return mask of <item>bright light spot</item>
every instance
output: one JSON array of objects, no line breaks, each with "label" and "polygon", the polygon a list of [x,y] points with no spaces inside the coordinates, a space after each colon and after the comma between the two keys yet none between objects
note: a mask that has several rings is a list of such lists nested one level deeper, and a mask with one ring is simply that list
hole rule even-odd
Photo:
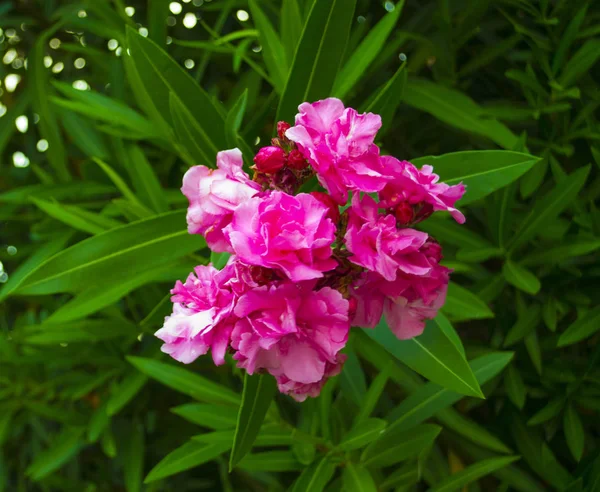
[{"label": "bright light spot", "polygon": [[73,82],[72,85],[75,89],[83,91],[88,90],[90,89],[89,85],[86,81],[82,80],[77,80]]},{"label": "bright light spot", "polygon": [[37,142],[36,147],[39,152],[44,152],[48,149],[49,145],[47,140],[46,139],[42,139]]},{"label": "bright light spot", "polygon": [[172,16],[168,16],[166,22],[168,26],[172,27],[176,25],[176,18]]},{"label": "bright light spot", "polygon": [[261,140],[259,136],[257,136],[254,143],[255,145],[259,145],[260,141]]},{"label": "bright light spot", "polygon": [[243,10],[239,10],[236,12],[236,16],[240,22],[245,22],[249,20],[249,15],[247,11]]},{"label": "bright light spot", "polygon": [[366,20],[367,19],[363,16],[358,16],[357,18],[357,22],[360,24],[364,23]]},{"label": "bright light spot", "polygon": [[7,107],[1,103],[0,104],[0,117],[2,117],[6,114],[7,110]]},{"label": "bright light spot", "polygon": [[143,335],[145,334],[141,333],[140,333],[137,338],[137,340],[141,342],[143,338]]},{"label": "bright light spot", "polygon": [[84,36],[81,36],[79,39],[81,45],[85,47],[86,46],[87,46]]},{"label": "bright light spot", "polygon": [[14,91],[21,80],[21,76],[17,74],[10,74],[5,77],[4,85],[5,84],[6,89],[9,93]]},{"label": "bright light spot", "polygon": [[60,73],[64,68],[64,64],[61,62],[57,62],[52,68],[52,72],[55,73]]},{"label": "bright light spot", "polygon": [[13,163],[15,167],[20,168],[24,168],[28,166],[29,166],[30,162],[28,158],[22,152],[18,151],[13,154]]},{"label": "bright light spot", "polygon": [[68,347],[68,343],[60,343],[59,345],[64,348]]},{"label": "bright light spot", "polygon": [[2,36],[4,32],[2,28],[0,28],[0,36]]},{"label": "bright light spot", "polygon": [[193,2],[192,2],[194,6],[198,7],[202,5],[203,4],[203,0],[193,0]]},{"label": "bright light spot", "polygon": [[185,16],[184,15],[183,24],[186,28],[191,29],[195,27],[197,23],[197,19],[195,14],[191,12],[187,12]]},{"label": "bright light spot", "polygon": [[86,64],[86,63],[85,59],[81,58],[77,58],[74,62],[74,64],[75,68],[80,69],[84,68]]},{"label": "bright light spot", "polygon": [[19,69],[23,67],[23,61],[21,58],[17,58],[12,64],[11,66],[15,69]]},{"label": "bright light spot", "polygon": [[43,62],[45,67],[48,68],[52,66],[53,61],[52,57],[48,56],[44,56]]},{"label": "bright light spot", "polygon": [[12,38],[12,37],[16,36],[16,30],[11,28],[6,30],[6,35],[8,38]]},{"label": "bright light spot", "polygon": [[258,53],[262,50],[262,46],[261,45],[257,45],[253,47],[252,46],[252,51],[256,53]]},{"label": "bright light spot", "polygon": [[127,6],[125,9],[125,12],[127,16],[132,17],[135,13],[135,8],[131,6]]},{"label": "bright light spot", "polygon": [[3,58],[3,63],[6,64],[10,64],[16,59],[18,55],[16,50],[14,49],[9,49],[5,54]]},{"label": "bright light spot", "polygon": [[39,114],[35,113],[33,115],[34,124],[38,124],[40,120]]},{"label": "bright light spot", "polygon": [[0,276],[0,283],[6,283],[8,279],[9,278],[7,273],[5,272],[3,272]]},{"label": "bright light spot", "polygon": [[388,12],[392,12],[395,10],[395,6],[393,2],[389,1],[386,1],[384,5],[384,7]]},{"label": "bright light spot", "polygon": [[87,14],[85,10],[80,10],[78,13],[78,17],[80,18],[84,18],[87,17]]},{"label": "bright light spot", "polygon": [[122,52],[122,47],[118,47],[115,52],[116,56],[121,56]]},{"label": "bright light spot", "polygon": [[400,53],[399,56],[399,58],[401,62],[405,62],[407,59],[407,57],[405,53]]},{"label": "bright light spot", "polygon": [[118,46],[118,41],[115,39],[110,39],[108,42],[108,46],[109,50],[114,51]]},{"label": "bright light spot", "polygon": [[4,266],[3,268],[3,264],[0,260],[0,272],[3,272]]},{"label": "bright light spot", "polygon": [[186,59],[184,62],[185,67],[189,69],[190,69],[194,68],[195,64],[195,62],[194,61],[190,59]]},{"label": "bright light spot", "polygon": [[182,0],[183,3],[189,3],[192,1],[190,0]]},{"label": "bright light spot", "polygon": [[50,40],[49,45],[52,49],[57,49],[60,47],[61,43],[61,42],[58,38],[54,38]]},{"label": "bright light spot", "polygon": [[173,42],[173,41],[172,37],[168,36],[166,38],[166,44],[169,45]]},{"label": "bright light spot", "polygon": [[169,5],[169,10],[175,15],[177,15],[181,13],[182,11],[182,6],[180,3],[176,2],[171,2]]},{"label": "bright light spot", "polygon": [[11,256],[12,256],[16,255],[18,251],[16,247],[11,245],[7,247],[7,253]]},{"label": "bright light spot", "polygon": [[18,130],[22,133],[26,133],[28,129],[28,120],[27,116],[23,115],[19,116],[15,119],[15,124]]},{"label": "bright light spot", "polygon": [[147,37],[148,35],[148,29],[144,27],[140,27],[139,30],[139,34],[143,36],[143,37]]}]

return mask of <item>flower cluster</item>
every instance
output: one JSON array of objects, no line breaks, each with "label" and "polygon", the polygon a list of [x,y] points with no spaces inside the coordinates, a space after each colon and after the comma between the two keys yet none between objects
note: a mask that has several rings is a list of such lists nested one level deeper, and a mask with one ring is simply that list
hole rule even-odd
[{"label": "flower cluster", "polygon": [[[242,153],[236,148],[218,153],[216,170],[196,165],[184,175],[182,191],[189,200],[187,219],[189,232],[203,235],[212,251],[232,253],[226,266],[220,271],[211,266],[198,266],[183,284],[178,281],[172,291],[173,311],[155,335],[164,341],[162,350],[180,362],[189,363],[210,351],[216,365],[223,364],[228,350],[239,367],[250,373],[267,372],[276,378],[279,390],[302,402],[307,396],[317,396],[327,379],[339,373],[346,357],[342,354],[351,326],[374,328],[384,316],[388,326],[400,340],[418,336],[444,303],[450,270],[441,265],[441,247],[431,236],[412,227],[437,211],[448,211],[459,224],[466,219],[454,206],[465,192],[463,184],[451,186],[441,183],[430,165],[418,169],[412,163],[381,154],[374,140],[382,119],[373,113],[360,114],[337,99],[331,98],[301,105],[293,127],[281,121],[271,146],[261,148],[254,158],[252,179],[243,169]],[[315,175],[324,191],[298,192]]]}]

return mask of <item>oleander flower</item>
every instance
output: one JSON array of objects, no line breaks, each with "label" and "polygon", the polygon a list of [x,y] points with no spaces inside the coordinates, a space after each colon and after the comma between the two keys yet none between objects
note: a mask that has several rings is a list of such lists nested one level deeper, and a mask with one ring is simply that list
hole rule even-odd
[{"label": "oleander flower", "polygon": [[231,224],[226,227],[224,233],[238,258],[249,265],[260,266],[281,271],[292,281],[307,280],[322,277],[324,272],[336,268],[337,262],[331,257],[336,228],[329,216],[329,208],[311,195],[302,193],[294,196],[278,191],[274,191],[269,194],[257,196],[243,203],[235,210]]},{"label": "oleander flower", "polygon": [[284,132],[287,138],[296,143],[299,150],[310,163],[316,172],[319,181],[337,203],[346,204],[349,190],[372,192],[381,191],[388,179],[379,158],[379,148],[373,143],[376,134],[381,126],[381,116],[370,113],[359,114],[353,108],[345,108],[342,102],[335,98],[329,98],[313,103],[304,103],[299,106],[299,112],[295,119],[295,125]]},{"label": "oleander flower", "polygon": [[370,196],[366,195],[361,199],[355,193],[349,213],[348,227],[345,237],[347,250],[353,254],[348,258],[351,262],[378,273],[389,282],[395,280],[398,272],[416,275],[425,275],[430,271],[431,267],[421,249],[428,237],[426,233],[408,228],[397,228],[395,216],[379,214],[377,204]]},{"label": "oleander flower", "polygon": [[339,351],[346,345],[349,330],[348,303],[339,292],[327,287],[314,291],[314,282],[304,282],[298,285],[286,282],[263,286],[249,291],[240,298],[235,308],[235,315],[239,318],[232,333],[231,347],[236,351],[233,357],[250,375],[264,369],[277,378],[280,391],[289,393],[301,402],[307,395],[316,396],[327,377],[337,372],[342,361]]},{"label": "oleander flower", "polygon": [[426,218],[434,211],[448,211],[457,222],[461,224],[465,222],[465,216],[453,206],[465,194],[465,186],[461,183],[452,186],[439,181],[439,176],[433,172],[433,167],[425,164],[420,170],[408,161],[401,161],[391,156],[381,156],[382,165],[391,176],[390,180],[379,193],[380,207],[394,209],[408,205],[415,209],[415,218],[419,220]]},{"label": "oleander flower", "polygon": [[184,283],[177,281],[171,292],[174,305],[172,315],[166,317],[163,327],[156,332],[155,336],[164,341],[161,350],[180,362],[188,364],[211,350],[214,363],[218,365],[224,364],[224,356],[229,344],[231,331],[237,319],[233,313],[236,297],[227,284],[235,275],[235,266],[230,264],[220,271],[211,266],[197,266]]},{"label": "oleander flower", "polygon": [[203,234],[208,245],[214,252],[233,252],[222,231],[231,221],[232,215],[237,206],[254,196],[261,189],[258,184],[250,180],[249,176],[242,170],[242,154],[238,148],[217,153],[217,170],[210,169],[205,166],[194,166],[185,173],[183,180],[182,193],[190,200],[187,214],[188,232],[192,234]]}]

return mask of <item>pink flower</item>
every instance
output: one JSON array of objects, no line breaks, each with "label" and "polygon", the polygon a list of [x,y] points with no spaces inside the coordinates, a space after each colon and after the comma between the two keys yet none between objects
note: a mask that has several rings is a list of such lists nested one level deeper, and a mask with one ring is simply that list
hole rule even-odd
[{"label": "pink flower", "polygon": [[237,206],[250,198],[260,190],[260,186],[250,180],[248,176],[242,169],[243,162],[241,153],[238,148],[217,153],[217,169],[213,170],[203,166],[195,166],[189,169],[184,176],[183,181],[182,191],[189,201],[189,206],[187,215],[188,231],[192,234],[203,234],[209,247],[216,252],[233,251],[223,235],[222,229],[231,222],[233,212]]},{"label": "pink flower", "polygon": [[271,174],[276,172],[283,168],[287,159],[284,151],[280,147],[268,146],[260,149],[254,158],[254,162],[257,170],[262,173]]},{"label": "pink flower", "polygon": [[180,362],[188,364],[211,349],[213,359],[216,365],[224,364],[224,356],[228,346],[232,329],[237,320],[234,316],[235,297],[232,291],[226,285],[235,274],[234,266],[230,264],[220,271],[211,266],[197,266],[184,283],[177,282],[171,292],[174,305],[173,314],[165,318],[165,324],[154,335],[165,342],[160,349]]},{"label": "pink flower", "polygon": [[381,161],[383,166],[392,177],[379,194],[381,208],[395,208],[399,206],[403,207],[407,204],[416,208],[416,219],[421,220],[429,215],[434,211],[448,211],[457,222],[461,224],[465,222],[465,216],[453,206],[465,194],[465,186],[461,183],[450,186],[444,183],[438,183],[440,177],[433,172],[433,167],[425,164],[420,170],[408,161],[402,161],[390,156],[382,156]]},{"label": "pink flower", "polygon": [[356,264],[378,273],[388,281],[396,280],[397,271],[415,275],[425,275],[430,271],[431,267],[425,256],[420,250],[429,236],[425,233],[409,228],[398,229],[396,225],[396,218],[391,215],[378,215],[378,205],[370,196],[366,195],[361,200],[356,193],[352,200],[352,205],[349,211],[349,221],[345,237],[347,250],[352,253],[349,260]]},{"label": "pink flower", "polygon": [[269,194],[255,197],[243,203],[236,209],[231,223],[224,232],[237,256],[242,261],[251,265],[281,270],[292,282],[323,277],[323,272],[336,268],[337,262],[331,258],[332,252],[331,246],[335,237],[336,227],[328,216],[330,210],[313,196],[303,193],[293,196],[278,191],[274,191]]},{"label": "pink flower", "polygon": [[381,126],[381,116],[370,113],[358,114],[353,108],[345,108],[342,102],[334,97],[312,103],[304,103],[299,106],[300,113],[296,115],[295,126],[286,131],[287,138],[296,143],[300,151],[316,171],[319,181],[339,204],[346,204],[349,190],[372,192],[380,191],[388,179],[379,159],[379,148],[373,143],[376,134]]},{"label": "pink flower", "polygon": [[441,255],[441,249],[438,244],[428,240],[421,250],[432,267],[428,275],[418,276],[400,273],[394,281],[387,281],[377,273],[367,272],[354,284],[352,292],[357,300],[357,310],[352,321],[353,325],[371,329],[379,324],[382,314],[390,328],[399,339],[409,339],[420,335],[424,331],[426,319],[434,319],[438,311],[444,305],[450,270],[440,265]]},{"label": "pink flower", "polygon": [[343,360],[339,352],[346,344],[349,330],[348,303],[339,292],[327,287],[314,292],[314,281],[298,285],[290,283],[273,284],[251,290],[240,298],[235,308],[235,314],[239,319],[233,331],[231,345],[236,351],[233,358],[238,361],[238,366],[247,370],[250,375],[262,369],[276,377],[281,391],[289,393],[299,401],[317,394],[327,378],[336,373]]}]

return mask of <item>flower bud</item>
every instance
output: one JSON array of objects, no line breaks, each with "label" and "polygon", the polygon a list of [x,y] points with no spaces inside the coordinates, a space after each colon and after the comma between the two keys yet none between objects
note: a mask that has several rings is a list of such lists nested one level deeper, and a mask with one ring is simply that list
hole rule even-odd
[{"label": "flower bud", "polygon": [[352,321],[356,314],[356,313],[358,306],[358,302],[356,298],[357,297],[351,297],[348,299],[349,303],[349,311],[348,316],[351,321]]},{"label": "flower bud", "polygon": [[307,160],[304,157],[301,152],[295,149],[289,152],[287,166],[292,169],[296,170],[300,170],[305,169],[309,165]]},{"label": "flower bud", "polygon": [[413,221],[414,215],[413,209],[411,205],[406,202],[401,202],[395,207],[394,214],[396,218],[401,225],[408,225]]},{"label": "flower bud", "polygon": [[270,146],[261,148],[254,158],[255,168],[260,172],[268,174],[271,174],[276,172],[283,168],[286,158],[285,153],[281,148],[273,146]]},{"label": "flower bud", "polygon": [[322,203],[329,208],[327,215],[336,225],[340,219],[340,214],[339,209],[337,204],[329,194],[322,192],[316,191],[309,193]]},{"label": "flower bud", "polygon": [[284,121],[279,121],[277,124],[277,133],[280,139],[282,140],[286,139],[285,134],[286,130],[290,128],[290,124]]}]

